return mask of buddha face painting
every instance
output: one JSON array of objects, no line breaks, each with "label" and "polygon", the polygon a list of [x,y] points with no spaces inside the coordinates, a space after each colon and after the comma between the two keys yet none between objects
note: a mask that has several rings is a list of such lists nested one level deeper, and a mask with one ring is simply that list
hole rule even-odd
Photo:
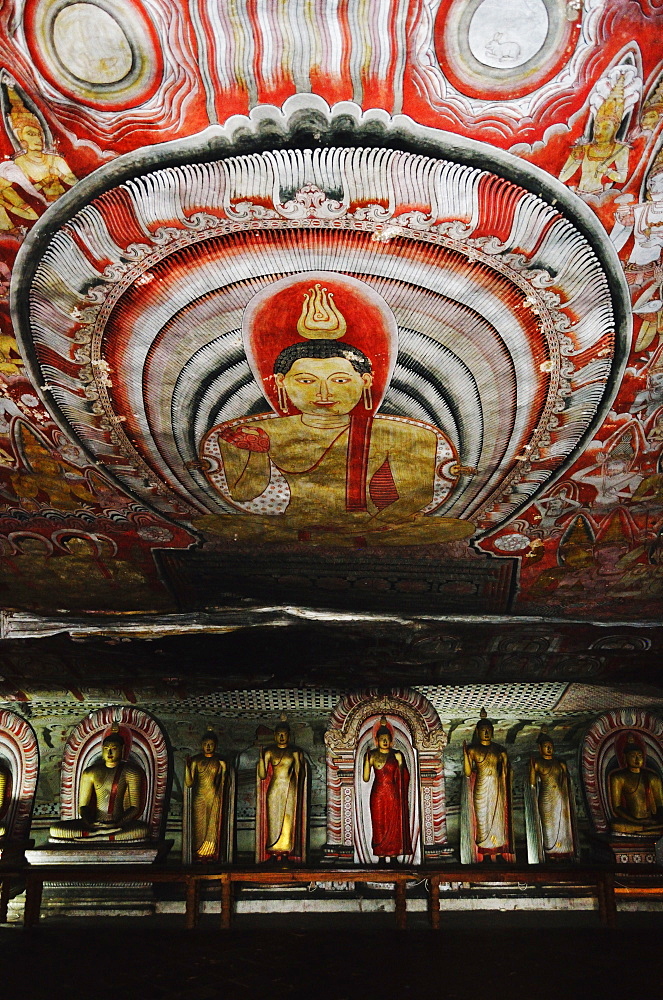
[{"label": "buddha face painting", "polygon": [[304,357],[296,360],[286,374],[277,371],[275,378],[278,386],[282,387],[287,397],[304,416],[322,417],[323,421],[329,416],[335,417],[348,415],[361,400],[363,393],[372,385],[372,375],[366,372],[361,373],[347,357],[340,356],[329,358]]},{"label": "buddha face painting", "polygon": [[[343,536],[379,532],[381,541],[396,539],[394,544],[409,544],[419,518],[434,511],[455,486],[461,467],[454,446],[441,429],[416,419],[379,414],[396,361],[399,334],[392,312],[374,291],[355,279],[315,272],[276,283],[280,288],[263,290],[244,314],[243,334],[248,362],[274,412],[231,420],[213,427],[202,441],[200,455],[209,482],[234,509],[256,516],[255,527],[273,534],[293,530],[324,537],[332,544],[341,544]],[[470,537],[474,529],[471,523],[438,517],[426,519],[426,542]],[[242,518],[241,532],[252,530]]]}]

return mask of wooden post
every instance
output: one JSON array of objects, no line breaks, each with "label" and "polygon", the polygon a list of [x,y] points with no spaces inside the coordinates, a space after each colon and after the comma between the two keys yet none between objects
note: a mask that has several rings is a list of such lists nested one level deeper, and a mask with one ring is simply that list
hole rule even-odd
[{"label": "wooden post", "polygon": [[38,924],[40,915],[43,890],[43,876],[41,872],[33,870],[28,870],[26,874],[25,906],[24,913],[24,929],[29,929]]},{"label": "wooden post", "polygon": [[617,911],[615,894],[614,889],[614,873],[611,871],[605,871],[599,875],[600,886],[599,893],[599,909],[601,921],[603,925],[611,929],[615,928],[617,924]]},{"label": "wooden post", "polygon": [[440,926],[440,876],[433,873],[430,877],[429,904],[429,914],[430,924],[432,929],[438,930]]},{"label": "wooden post", "polygon": [[406,881],[403,879],[397,879],[395,883],[395,901],[396,923],[398,929],[405,929],[407,918],[406,891]]},{"label": "wooden post", "polygon": [[232,883],[230,875],[227,872],[223,877],[221,883],[221,925],[222,929],[227,930],[231,928],[232,914]]},{"label": "wooden post", "polygon": [[8,907],[10,892],[11,878],[8,873],[3,873],[1,877],[2,880],[0,892],[0,923],[7,923]]},{"label": "wooden post", "polygon": [[190,875],[186,877],[185,885],[186,897],[186,928],[189,930],[195,929],[198,923],[199,917],[200,882],[195,875]]}]

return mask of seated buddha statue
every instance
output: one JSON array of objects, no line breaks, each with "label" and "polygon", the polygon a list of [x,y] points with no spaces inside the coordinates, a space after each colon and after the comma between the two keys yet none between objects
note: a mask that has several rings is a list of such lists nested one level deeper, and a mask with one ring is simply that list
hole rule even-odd
[{"label": "seated buddha statue", "polygon": [[625,766],[611,772],[608,779],[609,800],[613,815],[611,819],[611,828],[614,833],[625,835],[648,836],[663,836],[663,786],[660,776],[653,770],[645,767],[645,752],[642,744],[633,733],[628,733],[623,755]]},{"label": "seated buddha statue", "polygon": [[50,840],[87,842],[91,840],[121,842],[140,841],[148,838],[148,825],[138,819],[141,810],[145,777],[143,770],[133,762],[124,760],[125,744],[116,724],[102,742],[102,755],[83,770],[80,781],[78,807],[80,819],[61,822],[50,827]]}]

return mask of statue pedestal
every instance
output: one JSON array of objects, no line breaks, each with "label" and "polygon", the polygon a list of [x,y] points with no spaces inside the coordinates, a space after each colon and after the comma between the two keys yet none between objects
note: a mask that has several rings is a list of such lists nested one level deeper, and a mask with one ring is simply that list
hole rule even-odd
[{"label": "statue pedestal", "polygon": [[118,844],[97,842],[93,844],[75,843],[68,841],[51,841],[38,849],[26,850],[25,857],[30,865],[48,865],[105,864],[150,864],[164,859],[172,846],[173,840],[168,841],[141,841]]},{"label": "statue pedestal", "polygon": [[657,843],[660,839],[656,836],[650,837],[646,836],[640,837],[629,835],[618,836],[614,835],[592,837],[597,861],[612,863],[616,865],[657,865]]}]

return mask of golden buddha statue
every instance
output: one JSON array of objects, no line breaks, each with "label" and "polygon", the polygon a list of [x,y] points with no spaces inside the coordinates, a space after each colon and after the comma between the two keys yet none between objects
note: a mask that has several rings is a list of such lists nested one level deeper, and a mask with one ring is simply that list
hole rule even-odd
[{"label": "golden buddha statue", "polygon": [[14,163],[29,181],[34,189],[49,203],[54,202],[65,193],[66,189],[74,185],[77,179],[64,158],[52,152],[47,152],[44,130],[38,117],[26,108],[17,90],[10,85],[7,90],[11,108],[8,116],[11,127],[23,151],[15,158]]},{"label": "golden buddha statue", "polygon": [[372,850],[379,863],[386,863],[388,857],[394,865],[398,857],[412,855],[412,846],[410,830],[408,794],[410,777],[405,758],[401,752],[393,749],[393,737],[385,716],[382,716],[376,735],[376,747],[366,752],[363,763],[363,781],[369,781],[373,771],[374,779],[370,794],[370,810],[372,829]]},{"label": "golden buddha statue", "polygon": [[663,784],[659,775],[653,770],[644,766],[646,758],[644,746],[634,733],[629,733],[624,744],[623,755],[624,766],[612,771],[608,777],[609,802],[613,815],[610,820],[611,829],[615,834],[660,837],[663,833]]},{"label": "golden buddha statue", "polygon": [[101,756],[83,770],[80,781],[78,805],[80,820],[61,821],[50,828],[50,839],[56,841],[103,841],[124,842],[141,841],[148,838],[148,825],[138,819],[142,808],[143,791],[146,782],[143,770],[133,762],[124,760],[125,745],[117,724],[113,724],[111,731],[103,740]]},{"label": "golden buddha statue", "polygon": [[3,819],[9,806],[9,794],[11,787],[11,773],[8,767],[2,762],[0,762],[0,838],[4,837],[7,831]]},{"label": "golden buddha statue", "polygon": [[184,777],[185,787],[190,790],[191,825],[190,829],[191,845],[191,853],[195,859],[202,861],[217,861],[221,852],[224,795],[225,791],[227,764],[217,753],[218,737],[209,727],[201,741],[201,752],[187,759]]},{"label": "golden buddha statue", "polygon": [[[475,525],[463,520],[425,515],[440,505],[462,475],[477,471],[460,465],[452,444],[441,429],[414,419],[375,413],[386,388],[384,350],[376,340],[375,361],[356,345],[341,339],[349,334],[347,322],[334,299],[334,294],[318,282],[306,292],[296,330],[302,342],[287,345],[276,355],[261,379],[275,412],[234,419],[211,428],[200,445],[200,459],[189,466],[203,470],[209,482],[229,506],[248,516],[208,515],[197,522],[205,532],[279,540],[292,538],[343,544],[343,538],[364,537],[373,544],[416,544],[417,527],[425,544],[469,538]],[[261,342],[253,343],[250,330],[245,336],[248,359],[260,358]]]},{"label": "golden buddha statue", "polygon": [[494,725],[487,717],[486,710],[482,708],[470,747],[463,741],[463,769],[464,777],[461,807],[461,862],[465,864],[488,859],[495,861],[500,857],[507,861],[515,860],[513,848],[511,793],[511,769],[505,748],[493,741]]},{"label": "golden buddha statue", "polygon": [[525,810],[529,863],[542,863],[548,860],[567,860],[576,856],[576,843],[573,795],[568,770],[565,762],[554,756],[554,743],[543,726],[537,740],[539,751],[538,756],[530,758],[528,780],[525,790]]},{"label": "golden buddha statue", "polygon": [[306,761],[303,752],[298,748],[290,745],[290,727],[283,715],[273,734],[273,743],[261,749],[257,767],[256,854],[256,861],[273,860],[306,860],[307,770]]},{"label": "golden buddha statue", "polygon": [[568,182],[580,169],[580,177],[577,187],[578,192],[584,194],[600,194],[604,189],[605,178],[608,188],[612,184],[623,184],[628,176],[629,146],[616,138],[625,114],[625,81],[623,76],[619,75],[608,95],[595,112],[591,141],[577,145],[572,150],[559,175],[560,182]]}]

